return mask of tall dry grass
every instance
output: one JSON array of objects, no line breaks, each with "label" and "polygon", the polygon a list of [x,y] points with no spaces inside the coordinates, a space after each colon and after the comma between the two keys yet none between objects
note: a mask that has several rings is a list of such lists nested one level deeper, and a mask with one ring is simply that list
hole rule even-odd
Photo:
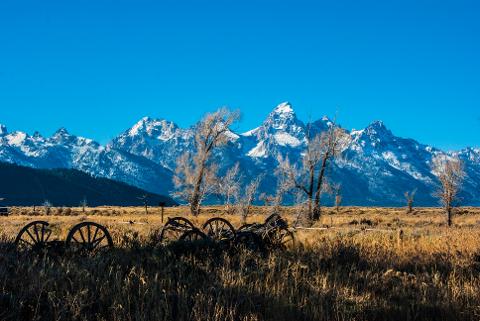
[{"label": "tall dry grass", "polygon": [[[159,249],[149,245],[150,234],[162,225],[157,212],[144,216],[139,209],[108,208],[99,211],[126,211],[118,214],[51,216],[35,217],[20,215],[0,219],[0,320],[478,320],[480,313],[480,230],[477,226],[480,216],[477,209],[462,209],[454,220],[456,227],[448,228],[443,225],[444,217],[437,209],[422,209],[412,216],[399,209],[345,208],[338,215],[328,209],[318,226],[323,230],[297,230],[298,246],[287,251],[261,255],[240,250],[223,251],[176,245]],[[82,220],[92,220],[108,225],[117,248],[109,252],[90,257],[65,255],[40,256],[17,253],[10,243],[16,232],[26,222],[39,217],[50,221],[58,239],[63,239],[69,227]],[[198,225],[220,209],[213,208],[194,220]],[[294,209],[283,209],[290,222],[295,220]],[[263,212],[253,217],[249,221],[261,221],[268,211]],[[168,210],[167,216],[181,214],[182,208]],[[229,217],[238,226],[239,218]]]}]

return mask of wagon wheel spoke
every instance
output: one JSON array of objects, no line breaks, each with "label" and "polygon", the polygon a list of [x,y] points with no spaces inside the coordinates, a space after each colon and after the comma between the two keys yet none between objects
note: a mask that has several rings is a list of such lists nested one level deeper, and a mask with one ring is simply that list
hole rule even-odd
[{"label": "wagon wheel spoke", "polygon": [[223,238],[223,237],[228,235],[227,229],[222,226],[217,232],[218,239],[219,238]]},{"label": "wagon wheel spoke", "polygon": [[38,229],[38,225],[35,224],[33,227],[33,230],[35,234],[37,243],[41,243],[40,234],[39,236]]},{"label": "wagon wheel spoke", "polygon": [[80,244],[83,242],[80,242],[80,241],[76,239],[75,235],[72,235],[72,241],[73,239],[76,243]]},{"label": "wagon wheel spoke", "polygon": [[87,225],[87,238],[89,244],[91,241],[91,232],[90,225]]},{"label": "wagon wheel spoke", "polygon": [[217,231],[216,227],[214,223],[210,223],[209,225],[211,228],[211,234],[209,235],[216,237]]},{"label": "wagon wheel spoke", "polygon": [[[98,224],[91,222],[85,222],[78,224],[72,228],[67,237],[67,246],[71,245],[73,250],[82,253],[92,253],[99,248],[114,246],[111,237],[106,228]],[[106,244],[101,244],[106,240]]]},{"label": "wagon wheel spoke", "polygon": [[94,240],[95,242],[99,229],[97,226],[96,228],[92,239],[94,243]]},{"label": "wagon wheel spoke", "polygon": [[31,238],[34,243],[34,244],[38,243],[36,239],[34,237],[27,228],[25,231],[27,235]]},{"label": "wagon wheel spoke", "polygon": [[99,239],[92,241],[92,247],[95,248],[106,238],[106,235],[104,235],[99,238]]},{"label": "wagon wheel spoke", "polygon": [[208,233],[209,235],[213,235],[214,234],[213,227],[211,224],[208,224]]},{"label": "wagon wheel spoke", "polygon": [[19,239],[19,241],[23,242],[30,246],[34,246],[35,245],[31,243],[26,240],[22,239]]},{"label": "wagon wheel spoke", "polygon": [[228,233],[226,225],[222,222],[221,223],[220,221],[219,226],[217,233],[219,238],[224,238],[222,237],[227,236]]},{"label": "wagon wheel spoke", "polygon": [[107,243],[103,244],[99,243],[93,248],[100,249],[101,249],[109,247],[109,244]]},{"label": "wagon wheel spoke", "polygon": [[86,243],[86,241],[82,231],[82,228],[79,228],[78,231],[83,242],[84,243]]},{"label": "wagon wheel spoke", "polygon": [[49,229],[44,229],[44,231],[42,235],[42,241],[46,243],[49,239],[52,233],[53,232]]},{"label": "wagon wheel spoke", "polygon": [[45,239],[45,227],[46,226],[42,225],[41,232],[41,241],[43,242],[47,241]]},{"label": "wagon wheel spoke", "polygon": [[[80,228],[72,237],[72,238],[78,245],[79,246],[84,249],[88,249],[88,242],[86,241],[82,232]],[[79,234],[81,239],[82,240],[78,240],[75,236],[75,234]]]}]

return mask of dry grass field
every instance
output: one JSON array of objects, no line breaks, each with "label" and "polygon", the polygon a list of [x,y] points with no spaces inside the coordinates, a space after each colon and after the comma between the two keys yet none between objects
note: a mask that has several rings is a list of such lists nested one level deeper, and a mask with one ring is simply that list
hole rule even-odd
[{"label": "dry grass field", "polygon": [[[143,208],[102,207],[85,209],[52,209],[47,216],[43,208],[36,209],[35,216],[32,208],[14,208],[10,217],[0,217],[0,320],[384,320],[480,320],[480,208],[461,208],[456,210],[453,228],[445,227],[445,218],[439,209],[423,208],[408,214],[402,209],[344,207],[338,213],[333,209],[325,209],[321,220],[310,229],[299,228],[295,230],[297,244],[286,251],[276,251],[263,255],[242,250],[229,251],[181,248],[177,246],[159,247],[150,246],[152,237],[162,226],[159,208],[150,208],[148,215]],[[114,238],[115,249],[95,256],[49,255],[42,256],[16,252],[11,243],[22,226],[36,219],[49,221],[56,239],[64,240],[69,228],[81,221],[92,221],[106,225]],[[223,215],[220,207],[205,208],[199,217],[189,217],[187,208],[165,208],[164,217],[186,216],[198,226],[212,216],[221,216],[229,220],[237,227],[241,225],[239,217]],[[247,222],[262,222],[270,212],[271,208],[257,207]],[[295,208],[281,208],[281,214],[293,225],[296,219]]]}]

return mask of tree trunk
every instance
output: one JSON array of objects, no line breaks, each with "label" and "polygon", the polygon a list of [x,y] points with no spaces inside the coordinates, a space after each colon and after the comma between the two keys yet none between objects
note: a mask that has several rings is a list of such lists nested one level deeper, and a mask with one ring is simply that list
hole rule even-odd
[{"label": "tree trunk", "polygon": [[447,206],[447,210],[446,208],[447,214],[447,224],[450,228],[452,224],[452,210],[451,206]]},{"label": "tree trunk", "polygon": [[194,195],[194,197],[192,197],[192,201],[190,205],[190,209],[191,213],[193,216],[197,216],[198,215],[200,211],[199,210],[199,199],[198,195]]},{"label": "tree trunk", "polygon": [[190,210],[192,215],[196,216],[199,214],[200,210],[200,190],[203,178],[204,173],[205,163],[203,160],[195,183],[194,188],[191,199],[190,206]]},{"label": "tree trunk", "polygon": [[199,213],[199,206],[200,200],[199,189],[198,192],[196,187],[194,190],[194,191],[190,205],[190,209],[191,213],[193,216],[197,216]]},{"label": "tree trunk", "polygon": [[327,161],[329,157],[329,153],[327,152],[324,157],[323,159],[321,168],[317,183],[315,196],[315,200],[313,212],[313,220],[319,220],[321,215],[321,208],[320,204],[321,192],[323,180],[325,173]]},{"label": "tree trunk", "polygon": [[311,220],[313,219],[313,196],[314,182],[314,178],[315,170],[314,166],[310,166],[309,188],[308,191],[307,195],[308,197],[308,219]]},{"label": "tree trunk", "polygon": [[313,200],[311,195],[306,196],[308,197],[308,219],[311,220],[313,219]]}]

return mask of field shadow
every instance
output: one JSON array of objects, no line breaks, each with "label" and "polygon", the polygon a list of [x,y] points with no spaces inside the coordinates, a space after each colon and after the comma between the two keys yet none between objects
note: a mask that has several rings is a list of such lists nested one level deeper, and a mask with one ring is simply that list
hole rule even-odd
[{"label": "field shadow", "polygon": [[[206,247],[202,244],[189,245],[181,244],[158,248],[135,243],[130,246],[113,249],[93,256],[54,252],[38,254],[18,252],[11,242],[0,242],[0,320],[232,320],[406,320],[456,320],[461,308],[437,298],[432,302],[418,302],[418,288],[411,289],[398,278],[382,278],[383,273],[389,266],[388,260],[382,264],[363,256],[360,250],[351,245],[340,245],[325,253],[303,249],[296,252],[277,252],[272,255],[238,251],[227,252],[224,248]],[[446,274],[452,267],[445,263],[429,261],[406,267],[414,272],[438,271],[439,264]],[[298,283],[292,281],[294,271],[298,271],[300,264],[305,266]],[[319,287],[316,278],[324,276],[326,284],[324,288]],[[359,294],[372,301],[364,303],[355,296]],[[366,275],[377,283],[369,283]],[[275,291],[275,286],[284,287]],[[468,315],[463,315],[463,319],[468,319]],[[391,292],[398,290],[398,295]]]}]

